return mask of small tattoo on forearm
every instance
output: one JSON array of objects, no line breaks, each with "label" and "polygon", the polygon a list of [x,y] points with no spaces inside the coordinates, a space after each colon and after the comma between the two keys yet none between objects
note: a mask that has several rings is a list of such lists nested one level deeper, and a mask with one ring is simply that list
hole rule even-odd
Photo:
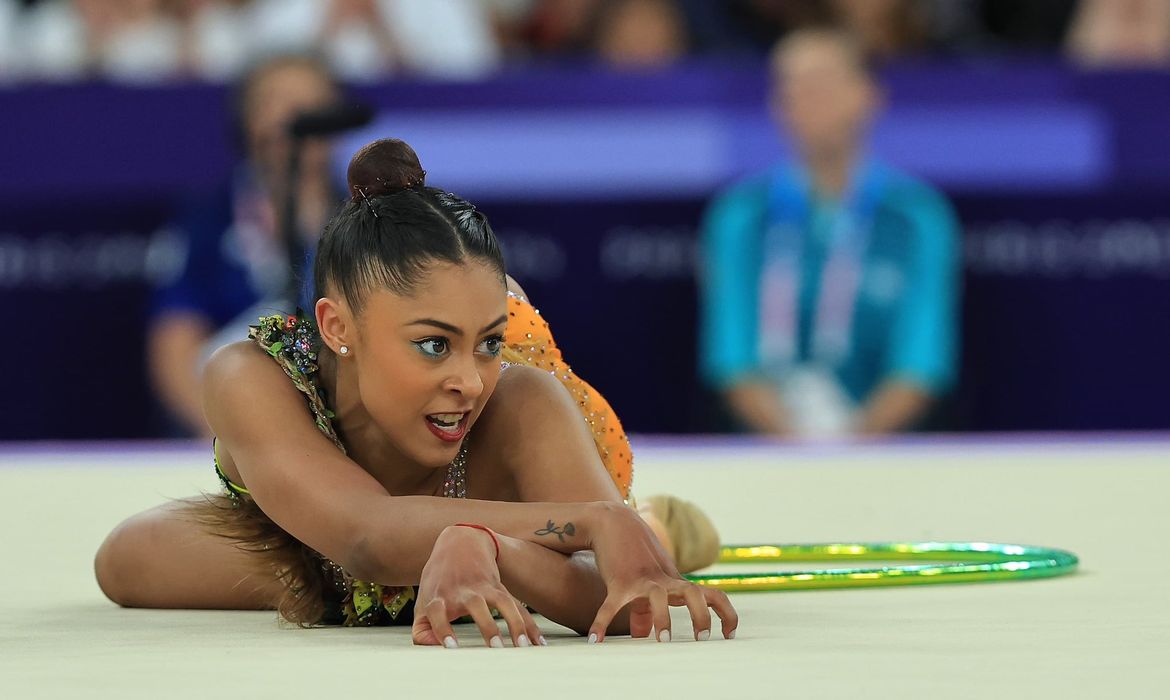
[{"label": "small tattoo on forearm", "polygon": [[546,527],[536,531],[534,534],[541,536],[553,534],[557,536],[561,542],[565,542],[565,536],[573,536],[575,533],[575,527],[572,522],[568,522],[562,527],[557,527],[553,520],[549,520]]}]

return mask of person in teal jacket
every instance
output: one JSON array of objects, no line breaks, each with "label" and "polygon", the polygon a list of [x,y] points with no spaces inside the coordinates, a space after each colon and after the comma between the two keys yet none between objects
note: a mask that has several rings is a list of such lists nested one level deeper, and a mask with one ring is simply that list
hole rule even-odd
[{"label": "person in teal jacket", "polygon": [[796,32],[778,44],[772,58],[774,110],[800,155],[799,163],[785,163],[736,184],[715,198],[704,217],[702,246],[700,362],[705,380],[725,398],[734,416],[751,430],[780,435],[828,436],[887,433],[912,428],[955,382],[957,354],[958,226],[949,204],[939,192],[867,155],[866,131],[881,102],[880,92],[858,46],[848,36],[832,30],[816,29]]}]

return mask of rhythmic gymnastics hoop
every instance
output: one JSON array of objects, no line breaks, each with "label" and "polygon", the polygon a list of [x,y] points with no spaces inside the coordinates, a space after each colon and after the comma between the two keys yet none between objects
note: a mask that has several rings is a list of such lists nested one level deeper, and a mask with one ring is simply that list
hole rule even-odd
[{"label": "rhythmic gymnastics hoop", "polygon": [[953,583],[1011,581],[1060,576],[1073,573],[1079,564],[1076,554],[1060,549],[1021,545],[974,542],[886,542],[882,543],[842,543],[726,545],[721,548],[719,563],[736,564],[797,563],[853,561],[928,561],[934,563],[862,568],[843,568],[757,573],[721,572],[686,576],[691,582],[729,592],[753,592],[872,587]]}]

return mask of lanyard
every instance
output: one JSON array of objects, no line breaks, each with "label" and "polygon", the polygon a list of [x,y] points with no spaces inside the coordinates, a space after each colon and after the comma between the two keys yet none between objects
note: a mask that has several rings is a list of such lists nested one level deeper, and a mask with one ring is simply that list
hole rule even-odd
[{"label": "lanyard", "polygon": [[[798,323],[800,316],[800,295],[807,266],[803,261],[813,215],[813,191],[806,173],[787,166],[776,171],[770,188],[760,281],[759,356],[761,367],[769,374],[785,374],[798,358]],[[852,340],[853,317],[874,215],[885,178],[881,168],[870,162],[863,162],[855,171],[838,209],[832,214],[819,293],[814,307],[809,361],[830,367],[839,366],[848,356]]]}]

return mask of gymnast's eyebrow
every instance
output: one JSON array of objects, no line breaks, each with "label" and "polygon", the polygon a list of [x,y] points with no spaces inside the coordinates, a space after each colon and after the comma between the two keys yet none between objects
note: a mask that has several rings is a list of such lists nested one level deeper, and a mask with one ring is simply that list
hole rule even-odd
[{"label": "gymnast's eyebrow", "polygon": [[[425,325],[434,327],[451,333],[458,336],[463,336],[464,334],[462,330],[455,326],[445,322],[433,319],[423,318],[410,322],[404,325]],[[483,328],[480,332],[481,335],[502,324],[507,320],[507,315],[505,314]]]}]

